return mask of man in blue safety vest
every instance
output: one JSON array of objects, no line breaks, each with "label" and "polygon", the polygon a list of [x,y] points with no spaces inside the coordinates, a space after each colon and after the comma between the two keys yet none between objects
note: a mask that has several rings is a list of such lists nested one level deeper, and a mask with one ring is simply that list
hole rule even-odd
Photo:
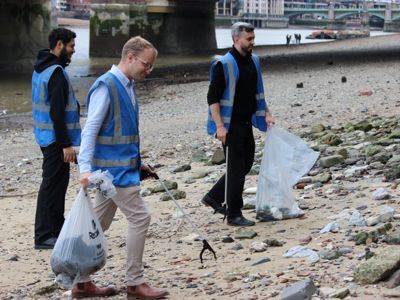
[{"label": "man in blue safety vest", "polygon": [[[84,187],[89,185],[89,175],[96,170],[108,170],[113,176],[113,183],[116,187],[117,194],[110,199],[106,199],[98,192],[94,204],[94,209],[104,230],[108,230],[118,207],[126,217],[128,222],[128,233],[126,241],[127,263],[126,279],[128,299],[161,299],[169,293],[165,290],[152,287],[145,282],[144,274],[143,257],[146,233],[150,223],[150,215],[146,206],[140,195],[140,171],[155,173],[141,161],[139,141],[139,110],[138,101],[135,91],[134,82],[143,79],[151,73],[157,56],[157,51],[151,43],[138,36],[126,42],[122,50],[121,59],[118,65],[113,65],[111,69],[96,80],[88,93],[87,99],[88,117],[82,135],[82,143],[79,157],[80,181]],[[72,290],[72,296],[77,298],[113,295],[116,291],[111,287],[100,288],[88,279],[84,282],[78,283]]]},{"label": "man in blue safety vest", "polygon": [[71,58],[75,51],[75,33],[65,28],[56,28],[48,35],[50,49],[39,51],[32,78],[32,111],[35,140],[40,147],[43,154],[42,175],[43,179],[38,193],[35,223],[35,249],[52,249],[62,228],[64,220],[65,197],[69,181],[70,169],[70,163],[76,161],[76,155],[73,146],[80,146],[81,130],[79,122],[79,104],[75,96],[65,68],[71,62]]},{"label": "man in blue safety vest", "polygon": [[[255,37],[253,24],[238,22],[232,25],[231,31],[234,44],[231,50],[223,56],[219,57],[211,66],[210,77],[210,84],[207,97],[209,108],[209,113],[207,125],[208,134],[215,135],[222,142],[227,161],[227,174],[224,174],[204,197],[202,203],[213,208],[217,212],[227,214],[227,224],[233,226],[251,226],[256,223],[245,218],[241,211],[243,204],[242,194],[246,175],[250,170],[254,161],[255,143],[252,129],[252,125],[262,131],[266,131],[268,126],[273,125],[273,119],[266,104],[259,57],[252,53]],[[227,179],[226,211],[222,204],[225,199],[225,191],[226,175]]]}]

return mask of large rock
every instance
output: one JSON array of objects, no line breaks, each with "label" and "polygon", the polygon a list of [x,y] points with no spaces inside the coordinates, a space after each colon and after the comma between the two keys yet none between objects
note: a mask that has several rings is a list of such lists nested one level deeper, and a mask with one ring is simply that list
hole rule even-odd
[{"label": "large rock", "polygon": [[398,166],[394,166],[384,171],[385,180],[390,181],[400,178],[400,165]]},{"label": "large rock", "polygon": [[332,146],[336,146],[342,143],[342,141],[339,136],[332,133],[328,133],[321,138],[321,142],[328,145]]},{"label": "large rock", "polygon": [[317,124],[311,127],[311,132],[314,133],[320,133],[324,131],[325,130],[325,126],[322,124]]},{"label": "large rock", "polygon": [[[186,197],[186,193],[184,191],[178,190],[173,190],[169,192],[172,194],[172,195],[176,200],[181,199],[187,198]],[[166,191],[161,197],[161,201],[165,201],[172,200],[170,196]]]},{"label": "large rock", "polygon": [[341,155],[331,155],[333,156],[322,157],[320,160],[320,164],[323,168],[324,167],[328,168],[337,164],[343,163],[344,159]]},{"label": "large rock", "polygon": [[365,153],[365,155],[369,157],[379,153],[383,150],[383,147],[378,145],[370,145],[366,148]]},{"label": "large rock", "polygon": [[300,300],[311,299],[313,294],[316,292],[316,288],[313,282],[310,278],[295,283],[291,285],[284,288],[282,294],[282,300]]},{"label": "large rock", "polygon": [[357,283],[364,284],[371,284],[376,283],[387,278],[393,274],[400,266],[400,251],[399,247],[392,246],[385,249],[380,253],[367,261],[356,267],[354,271],[354,279]]},{"label": "large rock", "polygon": [[[166,180],[164,181],[163,182],[165,186],[166,186],[168,190],[174,190],[178,188],[178,186],[177,182]],[[147,189],[151,191],[151,193],[156,193],[165,191],[164,187],[160,184],[157,185],[152,187],[150,187]]]},{"label": "large rock", "polygon": [[315,183],[319,182],[324,183],[328,182],[332,177],[331,174],[326,173],[324,174],[319,174],[313,177],[312,178],[312,183]]},{"label": "large rock", "polygon": [[384,241],[389,244],[394,245],[400,245],[400,231],[396,231],[391,233],[386,236],[385,237]]},{"label": "large rock", "polygon": [[206,152],[202,150],[198,150],[194,152],[193,151],[192,157],[192,161],[195,162],[203,162],[208,161],[209,158]]},{"label": "large rock", "polygon": [[364,120],[358,123],[353,125],[353,128],[356,130],[360,130],[366,132],[372,129],[373,128],[372,124],[368,121],[366,120]]},{"label": "large rock", "polygon": [[390,133],[389,138],[392,139],[396,139],[400,138],[400,128],[397,128],[395,129]]},{"label": "large rock", "polygon": [[211,159],[211,161],[212,163],[217,165],[221,164],[225,162],[225,157],[224,153],[222,149],[219,149],[215,151]]}]

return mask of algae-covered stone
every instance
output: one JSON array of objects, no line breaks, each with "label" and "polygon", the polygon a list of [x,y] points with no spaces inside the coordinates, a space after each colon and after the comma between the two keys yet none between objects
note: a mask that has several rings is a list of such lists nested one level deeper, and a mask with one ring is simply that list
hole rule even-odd
[{"label": "algae-covered stone", "polygon": [[384,240],[387,244],[396,245],[400,245],[400,231],[396,231],[387,235]]},{"label": "algae-covered stone", "polygon": [[390,133],[389,138],[392,139],[396,139],[400,138],[400,128],[397,128],[395,129]]},{"label": "algae-covered stone", "polygon": [[384,170],[384,175],[386,180],[389,181],[400,178],[400,165],[396,166],[394,166],[389,169],[385,171]]},{"label": "algae-covered stone", "polygon": [[198,150],[194,152],[193,151],[192,157],[192,161],[195,162],[203,162],[208,161],[208,156],[206,152],[202,150]]},{"label": "algae-covered stone", "polygon": [[195,171],[190,177],[190,179],[198,179],[206,177],[210,172],[209,170],[197,170],[199,171]]},{"label": "algae-covered stone", "polygon": [[[177,182],[166,180],[162,182],[165,184],[164,185],[170,190],[174,190],[178,188],[178,186]],[[160,184],[157,185],[153,187],[150,187],[148,188],[151,192],[152,193],[162,192],[165,191],[164,187]]]},{"label": "algae-covered stone", "polygon": [[346,159],[347,158],[349,157],[349,154],[347,149],[345,148],[340,148],[335,151],[335,155],[339,155]]},{"label": "algae-covered stone", "polygon": [[353,125],[353,128],[356,130],[361,130],[365,132],[366,132],[370,131],[373,127],[373,126],[369,121],[365,120],[362,121]]},{"label": "algae-covered stone", "polygon": [[342,143],[343,142],[338,135],[336,135],[332,133],[329,133],[321,137],[321,142],[328,145],[332,146],[336,146]]},{"label": "algae-covered stone", "polygon": [[[184,191],[178,190],[173,190],[169,192],[172,194],[172,195],[176,200],[181,199],[187,198],[186,197],[186,193]],[[160,197],[161,201],[165,201],[172,200],[168,193],[166,192]]]},{"label": "algae-covered stone", "polygon": [[322,124],[317,124],[311,127],[311,132],[314,133],[319,133],[324,131],[325,130],[325,126]]},{"label": "algae-covered stone", "polygon": [[369,156],[374,156],[376,154],[380,153],[383,149],[383,147],[379,145],[369,145],[365,150],[365,152],[366,156],[371,157]]},{"label": "algae-covered stone", "polygon": [[358,245],[365,244],[368,237],[368,233],[366,232],[361,232],[357,234],[354,239],[356,245]]},{"label": "algae-covered stone", "polygon": [[385,249],[380,253],[367,261],[356,267],[354,271],[354,278],[355,282],[362,284],[371,284],[376,283],[389,277],[395,271],[399,268],[400,264],[400,250],[398,246],[393,246]]},{"label": "algae-covered stone", "polygon": [[344,159],[341,155],[333,155],[331,156],[324,157],[320,159],[320,164],[323,168],[324,167],[328,168],[337,164],[343,163]]},{"label": "algae-covered stone", "polygon": [[319,174],[313,177],[312,178],[312,183],[316,183],[318,182],[325,183],[329,181],[332,177],[331,174]]},{"label": "algae-covered stone", "polygon": [[175,168],[172,172],[175,173],[184,172],[190,170],[191,170],[191,165],[189,164],[186,164],[179,166]]},{"label": "algae-covered stone", "polygon": [[394,155],[387,161],[387,166],[391,166],[398,165],[400,164],[400,155],[396,155],[398,154]]}]

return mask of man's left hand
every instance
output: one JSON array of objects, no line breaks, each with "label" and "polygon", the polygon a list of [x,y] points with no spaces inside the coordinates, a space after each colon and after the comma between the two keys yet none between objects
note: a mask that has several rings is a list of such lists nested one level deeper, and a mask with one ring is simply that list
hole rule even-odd
[{"label": "man's left hand", "polygon": [[269,112],[266,112],[266,122],[268,127],[270,127],[275,124],[274,120],[272,116],[271,112],[267,111]]}]

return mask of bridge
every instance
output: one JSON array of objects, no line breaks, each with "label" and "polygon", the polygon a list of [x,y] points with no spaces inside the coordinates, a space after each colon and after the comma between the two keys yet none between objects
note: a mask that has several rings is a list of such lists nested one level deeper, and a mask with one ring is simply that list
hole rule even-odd
[{"label": "bridge", "polygon": [[[150,40],[161,53],[169,53],[178,54],[198,52],[211,52],[217,48],[216,43],[214,13],[216,0],[141,0],[92,0],[90,24],[90,56],[119,57],[123,45],[131,36],[140,35]],[[25,70],[30,72],[38,50],[48,47],[47,37],[50,31],[57,26],[55,0],[0,0],[0,71],[10,70],[17,71]]]},{"label": "bridge", "polygon": [[292,18],[296,16],[308,14],[315,14],[322,16],[328,20],[328,29],[341,29],[346,26],[344,21],[348,16],[355,15],[361,15],[361,23],[363,27],[368,27],[370,16],[374,16],[383,20],[384,20],[384,31],[396,32],[400,31],[400,8],[392,8],[391,4],[387,4],[385,8],[369,8],[365,6],[361,8],[336,8],[332,5],[327,8],[285,8],[284,15],[289,18]]}]

